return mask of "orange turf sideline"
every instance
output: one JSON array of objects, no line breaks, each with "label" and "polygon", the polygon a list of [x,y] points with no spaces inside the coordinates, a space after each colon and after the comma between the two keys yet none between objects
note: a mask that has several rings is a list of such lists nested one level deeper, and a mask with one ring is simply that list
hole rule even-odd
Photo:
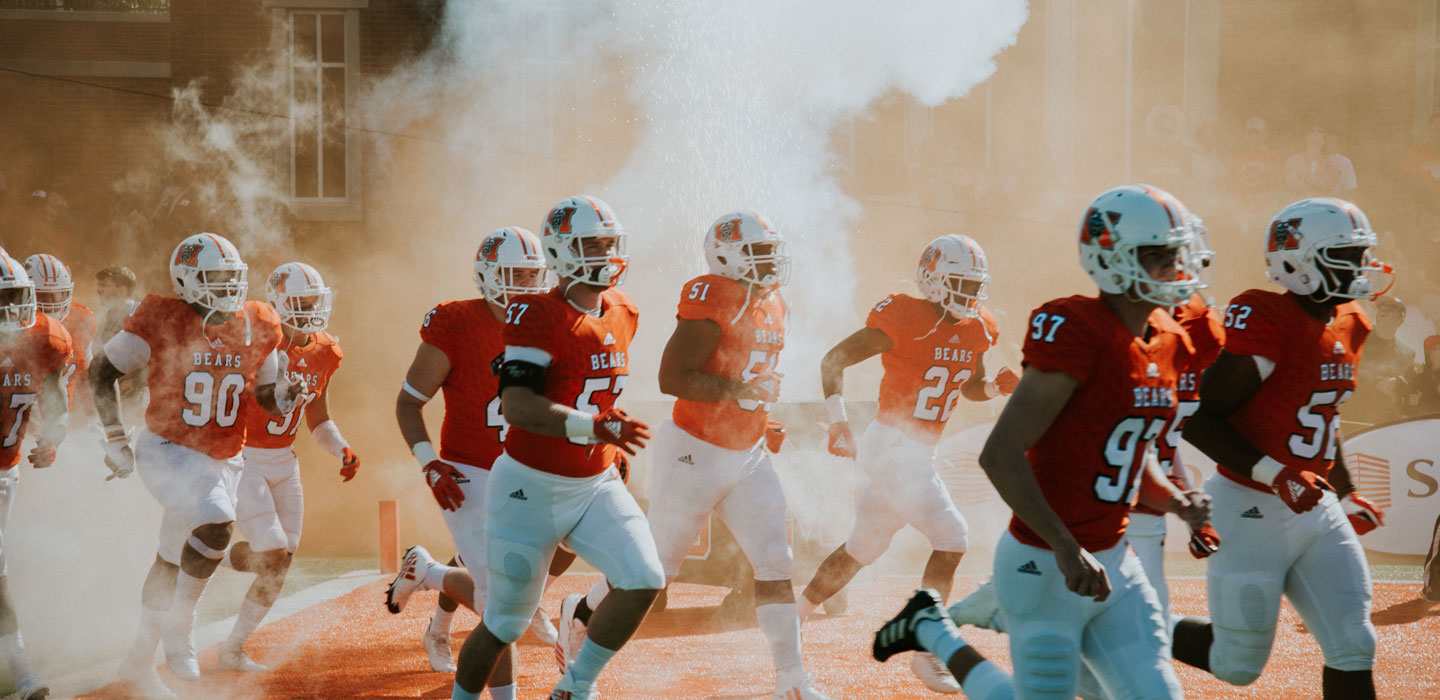
[{"label": "orange turf sideline", "polygon": [[[430,671],[418,641],[434,605],[434,594],[417,594],[401,615],[389,615],[383,606],[384,583],[376,583],[261,627],[247,647],[251,655],[273,671],[257,675],[216,671],[214,648],[201,654],[202,680],[179,682],[161,666],[161,676],[187,700],[449,698],[452,677]],[[767,644],[752,620],[730,619],[719,608],[725,589],[679,583],[672,588],[669,610],[651,616],[602,677],[600,687],[606,700],[769,698],[774,689]],[[845,617],[814,616],[804,627],[805,661],[819,688],[838,698],[937,698],[911,674],[905,655],[880,665],[869,657],[873,630],[902,606],[914,583],[911,579],[882,578],[855,586]],[[1376,583],[1374,620],[1380,635],[1376,674],[1379,697],[1394,700],[1440,699],[1440,666],[1433,660],[1440,645],[1440,608],[1415,600],[1418,584]],[[1321,654],[1288,605],[1283,611],[1275,647],[1263,677],[1250,687],[1235,689],[1188,667],[1177,666],[1188,698],[1218,699],[1311,700],[1320,697]],[[558,677],[552,650],[527,636],[519,642],[519,698],[544,698]],[[1170,582],[1173,605],[1180,614],[1204,613],[1204,580],[1188,579]],[[1005,636],[965,627],[966,639],[1008,669]],[[545,595],[545,605],[554,614],[563,594],[587,590],[595,576],[568,575]],[[81,697],[110,700],[128,697],[125,685],[116,683]],[[955,584],[957,596],[975,588],[979,578],[962,576]],[[465,612],[456,617],[456,629],[473,627],[477,618]],[[457,652],[465,634],[456,633],[453,644]]]}]

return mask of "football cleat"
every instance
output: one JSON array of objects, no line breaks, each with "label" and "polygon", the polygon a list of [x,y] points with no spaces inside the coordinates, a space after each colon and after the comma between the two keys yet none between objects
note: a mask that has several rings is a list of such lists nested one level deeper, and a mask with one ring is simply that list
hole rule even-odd
[{"label": "football cleat", "polygon": [[422,637],[422,644],[432,669],[437,672],[448,673],[455,673],[457,668],[450,644],[450,635],[445,632],[428,630]]},{"label": "football cleat", "polygon": [[163,682],[148,660],[140,663],[123,662],[119,672],[121,679],[131,685],[134,697],[144,700],[177,700],[178,696]]},{"label": "football cleat", "polygon": [[957,626],[970,625],[984,629],[999,630],[999,606],[993,582],[987,580],[969,595],[950,605],[947,611],[951,619]]},{"label": "football cleat", "polygon": [[50,690],[47,684],[37,675],[29,674],[18,679],[16,683],[16,696],[21,700],[44,700],[50,696]]},{"label": "football cleat", "polygon": [[245,652],[242,647],[231,647],[223,643],[218,650],[218,667],[222,670],[248,672],[266,672],[268,668],[252,660]]},{"label": "football cleat", "polygon": [[168,628],[162,634],[167,664],[176,677],[182,680],[198,680],[200,676],[194,634],[194,618],[192,617],[189,625]]},{"label": "football cleat", "polygon": [[422,588],[426,571],[435,562],[426,549],[417,545],[407,550],[404,556],[398,573],[387,589],[386,606],[390,613],[399,614],[413,593]]},{"label": "football cleat", "polygon": [[550,621],[548,617],[548,612],[542,607],[537,608],[530,625],[530,629],[536,638],[544,644],[553,645],[558,641],[558,634],[557,629]]},{"label": "football cleat", "polygon": [[1428,586],[1422,588],[1421,594],[1423,599],[1430,603],[1440,603],[1440,589],[1436,589]]},{"label": "football cleat", "polygon": [[575,611],[579,604],[586,597],[581,594],[570,594],[563,598],[557,631],[557,640],[555,644],[557,665],[562,673],[570,666],[584,641],[586,637],[586,625],[575,617]]},{"label": "football cleat", "polygon": [[774,700],[834,700],[815,689],[808,675],[801,671],[795,674],[785,674],[785,677],[777,677],[777,688],[773,696]]},{"label": "football cleat", "polygon": [[927,652],[917,652],[912,654],[910,664],[912,671],[928,688],[934,691],[947,694],[955,694],[961,692],[961,687],[944,664],[934,655]]},{"label": "football cleat", "polygon": [[872,647],[872,655],[878,661],[883,662],[896,654],[908,651],[921,651],[922,649],[915,635],[915,627],[921,622],[928,620],[949,622],[948,618],[940,609],[941,599],[935,589],[918,589],[903,609],[876,632]]},{"label": "football cleat", "polygon": [[599,691],[594,688],[592,683],[588,683],[575,680],[567,673],[562,676],[550,695],[550,700],[597,700],[601,697]]}]

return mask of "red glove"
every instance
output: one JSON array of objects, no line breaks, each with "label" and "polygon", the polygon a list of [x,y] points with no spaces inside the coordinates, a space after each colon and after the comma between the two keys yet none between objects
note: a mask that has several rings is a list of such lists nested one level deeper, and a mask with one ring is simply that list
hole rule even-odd
[{"label": "red glove", "polygon": [[35,446],[29,453],[29,460],[33,467],[37,469],[49,467],[54,463],[58,450],[57,446],[43,439],[37,441]]},{"label": "red glove", "polygon": [[1344,496],[1341,500],[1342,507],[1357,535],[1364,535],[1384,525],[1383,510],[1362,496],[1356,491],[1352,491]]},{"label": "red glove", "polygon": [[594,433],[596,438],[602,442],[616,445],[627,454],[634,455],[637,448],[643,448],[646,441],[651,437],[647,423],[631,418],[623,410],[613,407],[595,416]]},{"label": "red glove", "polygon": [[855,458],[856,454],[855,442],[847,421],[831,423],[827,428],[828,432],[828,451],[833,455],[841,457]]},{"label": "red glove", "polygon": [[1020,380],[1020,375],[1015,372],[1008,367],[1002,367],[997,374],[994,381],[1001,395],[1009,395],[1014,391]]},{"label": "red glove", "polygon": [[767,371],[756,375],[746,382],[757,401],[765,403],[772,403],[778,400],[782,375]]},{"label": "red glove", "polygon": [[467,478],[463,476],[456,467],[440,460],[433,460],[423,470],[428,484],[436,501],[442,509],[449,511],[456,511],[462,504],[465,497],[463,491],[459,488],[459,483],[468,482]]},{"label": "red glove", "polygon": [[786,428],[782,422],[773,420],[767,422],[765,437],[767,449],[772,453],[778,454],[786,436]]},{"label": "red glove", "polygon": [[360,462],[357,454],[350,447],[344,447],[342,454],[342,468],[339,473],[342,477],[342,482],[347,482],[354,478],[359,468]]},{"label": "red glove", "polygon": [[1200,529],[1192,530],[1189,542],[1189,550],[1196,559],[1203,559],[1215,553],[1221,544],[1221,539],[1210,523],[1206,522]]},{"label": "red glove", "polygon": [[630,473],[630,465],[626,456],[622,453],[617,453],[617,457],[615,466],[623,483],[628,484],[628,480]]},{"label": "red glove", "polygon": [[1324,492],[1333,489],[1324,478],[1315,473],[1298,469],[1292,466],[1285,466],[1275,478],[1271,485],[1272,490],[1294,513],[1304,513],[1315,507],[1319,502]]}]

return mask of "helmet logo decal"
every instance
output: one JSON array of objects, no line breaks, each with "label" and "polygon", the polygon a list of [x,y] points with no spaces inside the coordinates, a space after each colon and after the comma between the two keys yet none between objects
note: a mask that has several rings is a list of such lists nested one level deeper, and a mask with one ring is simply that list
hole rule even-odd
[{"label": "helmet logo decal", "polygon": [[286,286],[289,276],[288,272],[282,271],[276,271],[271,277],[269,281],[269,286],[273,288],[276,292],[283,294],[286,290]]},{"label": "helmet logo decal", "polygon": [[[503,236],[492,236],[483,241],[478,258],[486,261],[493,262],[498,261],[498,255],[499,249],[504,240]],[[566,224],[568,227],[568,218]]]},{"label": "helmet logo decal", "polygon": [[735,243],[740,241],[742,237],[741,226],[741,219],[737,218],[722,222],[715,227],[715,237],[717,241],[724,243]]},{"label": "helmet logo decal", "polygon": [[939,248],[935,246],[931,246],[926,249],[922,255],[921,263],[921,267],[931,272],[935,271],[938,262],[940,257],[940,252]]},{"label": "helmet logo decal", "polygon": [[201,244],[195,243],[182,245],[178,250],[174,264],[179,265],[191,266],[192,267],[198,265],[198,256],[203,247]]},{"label": "helmet logo decal", "polygon": [[552,211],[548,222],[549,228],[558,233],[567,234],[571,232],[571,219],[576,211],[576,207],[562,207]]},{"label": "helmet logo decal", "polygon": [[1268,251],[1275,251],[1283,249],[1290,250],[1298,249],[1302,236],[1299,229],[1302,219],[1296,218],[1285,220],[1277,220],[1272,222],[1269,240]]},{"label": "helmet logo decal", "polygon": [[1113,249],[1114,239],[1119,236],[1113,235],[1113,228],[1121,220],[1121,213],[1112,211],[1102,212],[1096,208],[1091,208],[1086,214],[1086,224],[1082,233],[1081,242],[1088,243],[1094,238],[1099,246],[1106,249]]}]

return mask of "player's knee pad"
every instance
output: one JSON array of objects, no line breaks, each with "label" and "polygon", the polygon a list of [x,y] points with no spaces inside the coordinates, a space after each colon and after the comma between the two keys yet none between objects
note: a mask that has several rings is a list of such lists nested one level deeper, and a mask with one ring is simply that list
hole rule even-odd
[{"label": "player's knee pad", "polygon": [[765,548],[752,564],[755,579],[761,581],[779,581],[790,580],[793,576],[794,562],[793,550],[788,543],[781,541]]},{"label": "player's knee pad", "polygon": [[1345,626],[1339,637],[1321,645],[1325,660],[1325,666],[1341,671],[1360,671],[1373,669],[1377,638],[1373,624],[1368,622]]},{"label": "player's knee pad", "polygon": [[1238,630],[1213,624],[1214,638],[1210,653],[1210,670],[1214,676],[1227,683],[1237,686],[1249,685],[1259,678],[1270,653],[1275,629],[1261,630]]},{"label": "player's knee pad", "polygon": [[1025,696],[1031,698],[1073,698],[1078,679],[1080,664],[1080,651],[1078,641],[1059,634],[1043,634],[1034,636],[1025,636],[1020,654],[1024,660],[1024,674],[1016,674],[1015,683],[1025,689]]},{"label": "player's knee pad", "polygon": [[941,527],[927,528],[926,534],[933,550],[945,552],[965,553],[968,549],[968,525],[963,516],[955,518],[944,512],[937,514],[933,522],[944,523]]},{"label": "player's knee pad", "polygon": [[637,562],[636,566],[629,567],[618,575],[606,574],[612,589],[633,590],[659,590],[665,588],[666,578],[663,568],[657,560],[646,562]]},{"label": "player's knee pad", "polygon": [[856,532],[845,542],[844,546],[846,553],[863,566],[868,566],[876,561],[888,548],[894,536],[882,536],[878,534],[869,532]]},{"label": "player's knee pad", "polygon": [[519,639],[528,628],[533,615],[523,616],[516,614],[496,613],[486,609],[484,616],[483,624],[498,639],[503,643],[508,645]]}]

